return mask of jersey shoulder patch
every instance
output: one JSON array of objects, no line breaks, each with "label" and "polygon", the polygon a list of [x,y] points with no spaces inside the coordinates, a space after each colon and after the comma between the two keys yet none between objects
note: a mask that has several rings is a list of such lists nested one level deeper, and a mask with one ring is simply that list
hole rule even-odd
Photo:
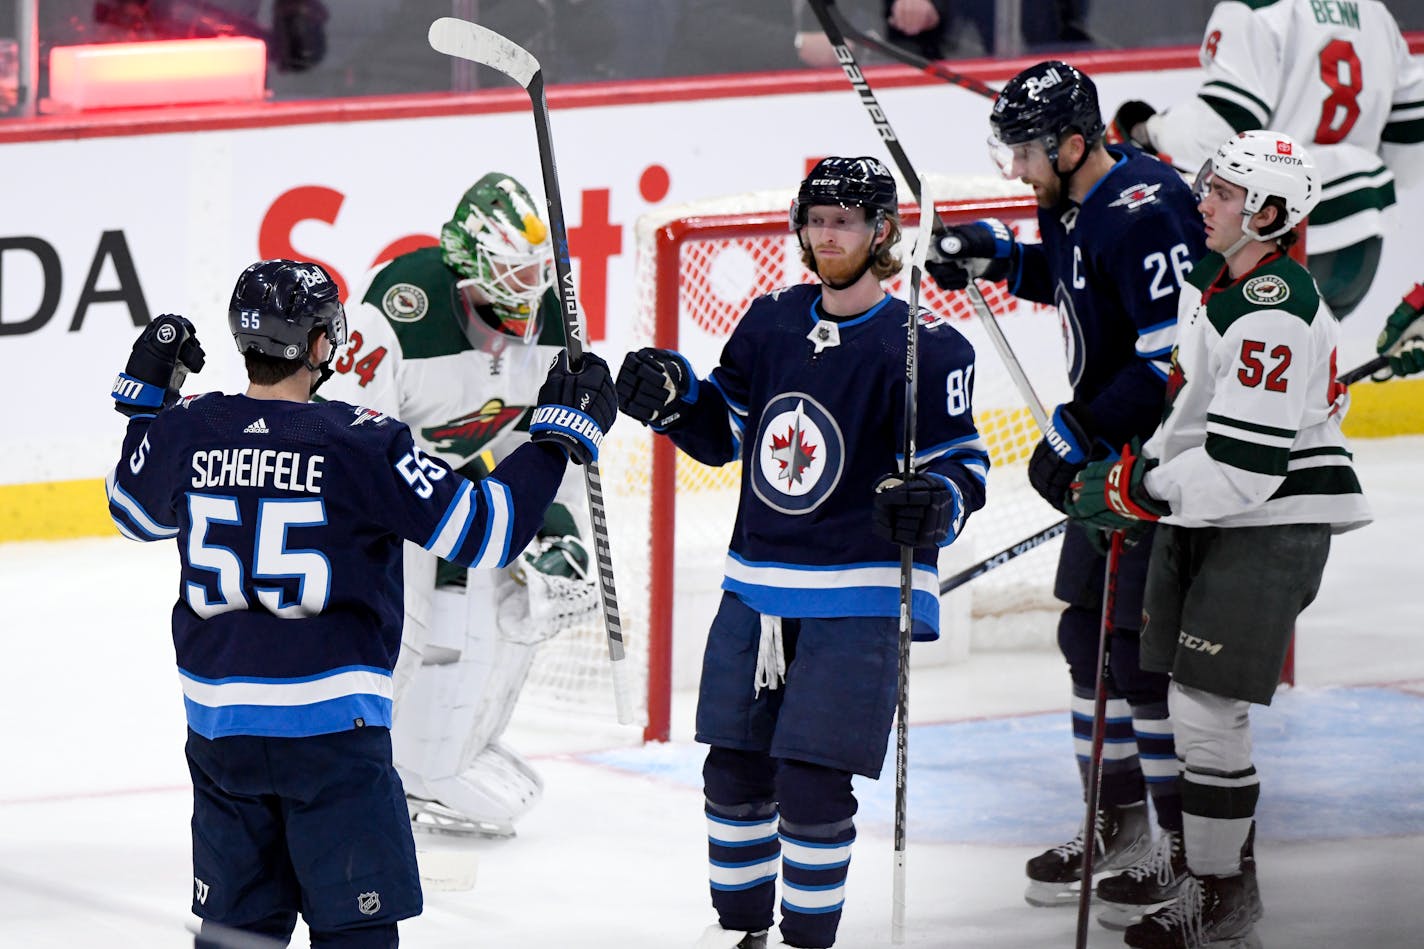
[{"label": "jersey shoulder patch", "polygon": [[458,353],[472,348],[458,324],[456,288],[457,276],[444,263],[439,247],[425,247],[399,256],[375,273],[361,301],[380,312],[396,336],[403,356],[408,359],[430,358]]},{"label": "jersey shoulder patch", "polygon": [[1216,330],[1224,335],[1228,327],[1237,320],[1249,314],[1265,310],[1290,313],[1309,326],[1320,309],[1320,296],[1313,279],[1307,270],[1294,260],[1281,256],[1240,279],[1228,289],[1212,296],[1208,301],[1207,314]]}]

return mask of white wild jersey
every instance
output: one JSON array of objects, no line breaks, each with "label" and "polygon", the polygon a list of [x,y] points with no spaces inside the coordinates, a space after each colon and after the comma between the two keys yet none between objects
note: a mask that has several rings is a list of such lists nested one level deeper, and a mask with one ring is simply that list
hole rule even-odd
[{"label": "white wild jersey", "polygon": [[1151,494],[1167,503],[1173,512],[1162,521],[1189,527],[1235,527],[1300,523],[1328,523],[1340,532],[1364,525],[1371,520],[1340,425],[1348,405],[1348,389],[1335,380],[1338,324],[1324,304],[1308,271],[1282,254],[1270,258],[1236,281],[1229,280],[1222,256],[1211,253],[1194,267],[1180,294],[1177,345],[1167,386],[1168,407],[1163,421],[1144,449],[1144,455],[1160,461],[1143,482]]},{"label": "white wild jersey", "polygon": [[1424,176],[1424,69],[1412,57],[1391,13],[1380,0],[1229,0],[1217,4],[1208,24],[1199,57],[1207,75],[1196,96],[1148,119],[1146,126],[1152,145],[1184,173],[1194,174],[1222,142],[1237,132],[1265,128],[1286,133],[1308,146],[1317,163],[1323,198],[1310,217],[1309,253],[1316,254],[1339,249],[1383,233],[1386,223],[1381,215],[1395,204],[1395,178],[1403,184]]}]

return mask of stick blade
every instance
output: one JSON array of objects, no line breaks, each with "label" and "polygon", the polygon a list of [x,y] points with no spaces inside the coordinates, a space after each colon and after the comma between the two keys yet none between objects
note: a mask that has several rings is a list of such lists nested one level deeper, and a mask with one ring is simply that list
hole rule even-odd
[{"label": "stick blade", "polygon": [[428,40],[433,49],[446,55],[474,62],[493,68],[510,77],[527,89],[540,68],[538,61],[532,54],[500,34],[478,24],[451,17],[440,17],[432,23],[428,32]]}]

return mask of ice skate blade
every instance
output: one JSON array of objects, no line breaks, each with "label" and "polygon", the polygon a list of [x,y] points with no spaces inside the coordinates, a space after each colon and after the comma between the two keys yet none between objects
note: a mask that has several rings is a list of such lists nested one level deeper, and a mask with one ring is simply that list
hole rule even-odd
[{"label": "ice skate blade", "polygon": [[1170,900],[1146,904],[1127,904],[1110,902],[1099,898],[1096,901],[1102,909],[1097,920],[1104,928],[1115,931],[1121,931],[1138,922],[1146,915],[1168,904]]},{"label": "ice skate blade", "polygon": [[1024,898],[1029,905],[1045,908],[1052,908],[1075,905],[1079,902],[1081,887],[1077,882],[1061,884],[1031,881],[1025,891]]},{"label": "ice skate blade", "polygon": [[407,802],[413,832],[462,838],[504,839],[515,837],[515,829],[512,823],[501,823],[467,818],[437,803],[408,797]]}]

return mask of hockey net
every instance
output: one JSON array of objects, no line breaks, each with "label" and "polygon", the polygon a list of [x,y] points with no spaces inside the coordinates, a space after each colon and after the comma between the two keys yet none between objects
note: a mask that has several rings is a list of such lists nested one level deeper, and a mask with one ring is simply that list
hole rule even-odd
[{"label": "hockey net", "polygon": [[[653,439],[647,429],[625,420],[611,432],[600,459],[623,629],[649,741],[668,739],[671,690],[695,686],[703,643],[720,595],[723,563],[736,508],[740,463],[711,469],[677,453],[667,439]],[[798,245],[787,225],[790,190],[750,193],[661,209],[638,220],[636,242],[635,327],[627,347],[679,348],[703,377],[716,365],[722,345],[753,298],[781,286],[815,280],[801,265]],[[944,293],[928,278],[921,286],[921,304],[950,317],[976,348],[974,416],[992,457],[988,506],[971,518],[965,535],[941,555],[941,575],[947,576],[1044,529],[1060,518],[1028,485],[1024,467],[1039,434],[1030,412],[975,315],[967,293]],[[1052,642],[1052,572],[1058,545],[1055,541],[1013,560],[943,598],[941,661],[953,661],[974,648],[1039,648]],[[542,644],[520,703],[563,713],[611,716],[614,704],[602,623],[571,629]],[[1017,301],[999,284],[979,283],[1019,359],[1024,359],[1039,398],[1051,407],[1066,390],[1058,320],[1054,310]],[[1025,240],[1037,238],[1034,200],[1025,187],[995,178],[931,178],[940,217],[951,224],[992,216],[1007,220]],[[902,205],[902,255],[907,256],[918,226],[918,208]],[[886,284],[891,293],[906,297],[907,270]]]}]

